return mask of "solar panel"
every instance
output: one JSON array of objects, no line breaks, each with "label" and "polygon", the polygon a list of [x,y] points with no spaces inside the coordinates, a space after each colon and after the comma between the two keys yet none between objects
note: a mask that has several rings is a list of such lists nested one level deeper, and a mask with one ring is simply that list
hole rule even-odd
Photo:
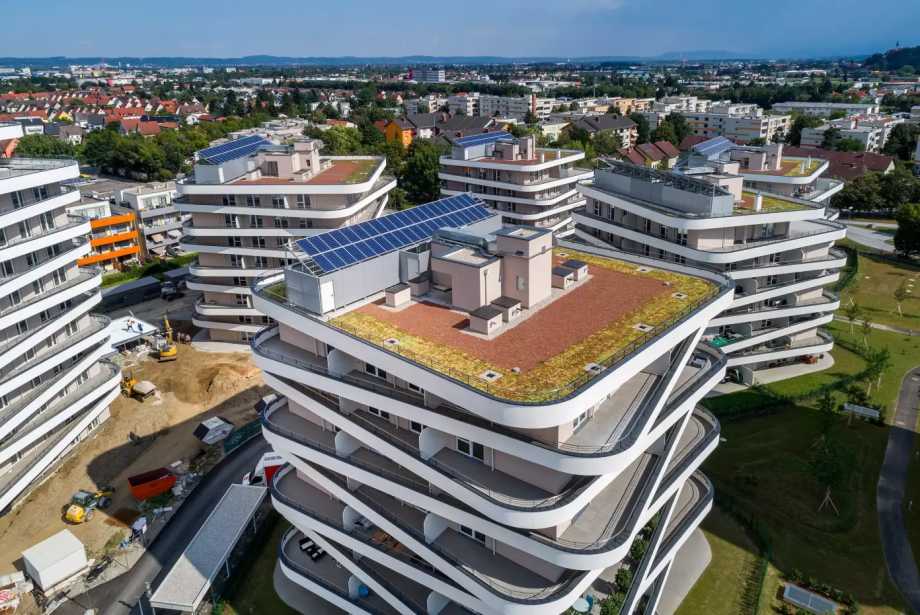
[{"label": "solar panel", "polygon": [[732,147],[735,145],[732,141],[724,137],[720,136],[702,142],[694,146],[693,149],[696,153],[708,157],[715,156]]},{"label": "solar panel", "polygon": [[330,231],[298,240],[297,244],[325,274],[384,254],[426,241],[439,228],[465,226],[496,215],[479,200],[468,194],[460,194],[376,219]]},{"label": "solar panel", "polygon": [[502,131],[495,132],[491,132],[473,135],[456,139],[452,142],[463,147],[468,147],[488,143],[505,139],[509,139],[514,137],[510,133]]},{"label": "solar panel", "polygon": [[795,585],[786,585],[783,596],[786,601],[810,612],[823,615],[836,613],[837,604],[813,592],[808,591]]},{"label": "solar panel", "polygon": [[265,145],[271,145],[271,141],[259,136],[249,136],[222,144],[204,149],[198,152],[199,159],[206,162],[214,164],[218,164],[246,156],[256,151]]}]

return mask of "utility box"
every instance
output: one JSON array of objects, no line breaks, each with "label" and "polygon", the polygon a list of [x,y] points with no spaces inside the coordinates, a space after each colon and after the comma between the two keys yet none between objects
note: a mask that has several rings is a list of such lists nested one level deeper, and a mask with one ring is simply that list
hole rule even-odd
[{"label": "utility box", "polygon": [[38,587],[45,591],[50,589],[82,572],[88,565],[84,546],[70,531],[65,529],[22,552],[23,561],[27,574]]}]

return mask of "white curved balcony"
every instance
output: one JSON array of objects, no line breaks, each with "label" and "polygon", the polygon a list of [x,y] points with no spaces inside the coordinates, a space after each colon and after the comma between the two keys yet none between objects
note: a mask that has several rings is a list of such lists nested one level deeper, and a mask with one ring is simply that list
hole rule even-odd
[{"label": "white curved balcony", "polygon": [[10,260],[24,256],[29,253],[45,249],[53,245],[69,242],[88,236],[90,232],[90,220],[81,217],[71,216],[69,223],[45,231],[33,233],[30,237],[19,238],[0,247],[0,262]]},{"label": "white curved balcony", "polygon": [[763,301],[819,288],[837,282],[841,274],[835,271],[819,276],[795,282],[766,286],[752,293],[736,293],[730,309],[738,308],[759,303]]},{"label": "white curved balcony", "polygon": [[792,317],[835,311],[840,307],[840,299],[836,294],[826,291],[818,298],[799,300],[793,297],[791,301],[786,304],[772,307],[756,306],[748,306],[748,310],[738,313],[732,311],[721,315],[710,322],[711,327],[758,321],[768,319]]},{"label": "white curved balcony", "polygon": [[294,258],[293,252],[287,249],[279,248],[219,245],[197,242],[191,237],[183,236],[179,243],[180,248],[189,252],[242,256],[286,258]]},{"label": "white curved balcony", "polygon": [[108,331],[109,319],[104,317],[94,316],[87,325],[72,335],[59,341],[49,348],[43,348],[30,359],[21,354],[17,358],[15,365],[0,374],[0,395],[6,395],[54,368],[57,365],[61,365],[93,347],[107,341],[109,335]]},{"label": "white curved balcony", "polygon": [[190,275],[201,278],[216,277],[245,277],[258,278],[280,274],[283,270],[280,268],[246,268],[230,266],[200,266],[197,262],[189,265],[189,271]]},{"label": "white curved balcony", "polygon": [[251,295],[251,290],[249,286],[239,286],[229,283],[220,284],[212,281],[208,282],[208,278],[191,277],[186,279],[186,289],[205,292],[222,293],[238,295]]},{"label": "white curved balcony", "polygon": [[805,319],[782,326],[754,330],[747,336],[735,339],[720,348],[730,356],[735,353],[780,338],[798,333],[830,323],[833,319],[833,314],[823,314],[815,317]]},{"label": "white curved balcony", "polygon": [[519,183],[483,179],[439,171],[438,176],[440,180],[504,190],[512,190],[516,192],[527,193],[541,192],[569,185],[573,186],[580,181],[591,179],[595,172],[590,169],[574,169],[557,178],[552,177],[536,182],[517,184]]},{"label": "white curved balcony", "polygon": [[815,337],[799,340],[791,343],[779,341],[756,348],[734,353],[728,357],[728,367],[761,363],[766,363],[828,352],[833,349],[833,337],[823,331],[817,330]]},{"label": "white curved balcony", "polygon": [[536,159],[529,161],[505,161],[493,158],[483,159],[472,159],[468,160],[456,159],[446,155],[439,158],[440,165],[449,167],[454,166],[465,168],[473,168],[502,170],[512,172],[538,172],[562,165],[571,164],[585,158],[585,153],[580,150],[573,150],[538,148],[537,153],[544,154],[548,152],[552,154],[551,158],[542,160]]},{"label": "white curved balcony", "polygon": [[240,305],[227,305],[216,303],[205,302],[204,298],[199,298],[195,304],[195,309],[196,313],[202,316],[234,317],[239,316],[262,316],[259,311],[251,307]]},{"label": "white curved balcony", "polygon": [[648,245],[653,249],[660,249],[672,254],[676,254],[697,262],[708,264],[726,264],[766,256],[772,254],[836,241],[844,238],[846,233],[845,226],[830,221],[809,221],[811,230],[801,232],[778,238],[767,238],[719,248],[696,249],[617,225],[608,220],[582,212],[576,212],[572,215],[576,223],[590,228],[594,228],[643,245]]},{"label": "white curved balcony", "polygon": [[[740,173],[744,180],[753,182],[781,184],[795,186],[810,184],[817,180],[829,167],[829,161],[817,159],[812,159],[818,162],[814,169],[802,174],[787,174],[782,170],[774,172],[770,171],[745,171],[743,168]],[[801,157],[789,157],[783,156],[782,162],[793,161],[805,164],[809,160]]]},{"label": "white curved balcony", "polygon": [[[36,482],[52,470],[55,464],[73,445],[74,440],[105,412],[110,404],[119,394],[118,382],[120,378],[120,370],[106,386],[111,386],[101,398],[81,413],[72,414],[70,422],[64,422],[59,428],[45,433],[45,443],[35,448],[18,461],[15,469],[0,477],[0,511],[5,510],[27,491]],[[86,392],[78,399],[86,399]]]},{"label": "white curved balcony", "polygon": [[266,326],[261,324],[251,324],[228,322],[209,320],[198,318],[193,318],[192,321],[195,326],[204,329],[213,329],[254,334],[262,330]]},{"label": "white curved balcony", "polygon": [[16,290],[29,285],[34,281],[50,274],[54,271],[89,254],[92,249],[88,237],[82,237],[73,240],[73,247],[62,252],[58,255],[24,271],[0,278],[0,296],[5,296]]},{"label": "white curved balcony", "polygon": [[[24,220],[36,217],[42,214],[53,211],[73,205],[80,201],[80,193],[76,190],[72,190],[25,204],[19,208],[10,208],[0,211],[0,228],[14,225]],[[2,186],[3,179],[0,175],[0,194],[4,193]]]},{"label": "white curved balcony", "polygon": [[847,256],[844,251],[836,248],[830,248],[828,256],[814,259],[797,259],[766,264],[737,267],[725,273],[734,280],[739,280],[772,275],[780,275],[825,270],[831,270],[843,268],[847,262]]},{"label": "white curved balcony", "polygon": [[27,318],[34,316],[47,309],[53,308],[65,301],[97,289],[101,283],[101,271],[81,270],[77,275],[63,283],[18,304],[8,307],[0,312],[0,329],[5,329]]}]

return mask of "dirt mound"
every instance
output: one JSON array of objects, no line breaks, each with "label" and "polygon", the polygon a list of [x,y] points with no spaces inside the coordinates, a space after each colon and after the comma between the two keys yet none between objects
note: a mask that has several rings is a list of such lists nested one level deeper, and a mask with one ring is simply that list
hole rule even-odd
[{"label": "dirt mound", "polygon": [[259,372],[251,366],[222,363],[214,366],[210,369],[206,370],[199,375],[199,384],[204,390],[209,401],[225,397],[239,390],[251,378]]}]

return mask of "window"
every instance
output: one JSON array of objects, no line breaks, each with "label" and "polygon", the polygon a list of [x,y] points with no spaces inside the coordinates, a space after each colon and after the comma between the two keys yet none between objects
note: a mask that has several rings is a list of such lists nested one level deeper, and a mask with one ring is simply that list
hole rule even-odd
[{"label": "window", "polygon": [[410,430],[415,433],[421,433],[421,432],[424,427],[421,423],[414,421],[410,421]]},{"label": "window", "polygon": [[588,416],[588,411],[586,410],[575,418],[573,421],[573,429],[576,429],[587,420]]},{"label": "window", "polygon": [[234,195],[222,195],[222,204],[225,206],[236,206],[236,200]]},{"label": "window", "polygon": [[43,231],[47,231],[51,230],[55,228],[55,223],[53,214],[50,212],[46,212],[41,215],[40,220]]},{"label": "window", "polygon": [[248,332],[242,332],[241,335],[241,341],[246,342],[250,342],[254,336]]},{"label": "window", "polygon": [[48,192],[46,186],[41,186],[32,188],[34,200],[37,201],[44,200],[48,198]]},{"label": "window", "polygon": [[522,291],[526,290],[527,286],[527,279],[521,276],[516,276],[516,288],[518,291]]},{"label": "window", "polygon": [[457,451],[472,458],[474,458],[484,462],[484,445],[461,438],[457,438]]},{"label": "window", "polygon": [[265,237],[251,237],[251,243],[252,247],[259,248],[264,248],[266,244],[265,243]]},{"label": "window", "polygon": [[238,255],[230,255],[230,263],[232,267],[242,267],[242,257]]},{"label": "window", "polygon": [[28,267],[33,267],[37,265],[39,261],[38,256],[37,258],[37,253],[33,252],[29,252],[31,253],[26,254],[26,261]]},{"label": "window", "polygon": [[644,226],[643,226],[645,234],[646,233],[651,233],[651,220],[648,219],[644,219],[643,222]]},{"label": "window", "polygon": [[593,201],[593,212],[595,216],[602,217],[602,206],[600,202],[595,200],[591,200]]},{"label": "window", "polygon": [[387,373],[383,370],[371,364],[365,363],[365,372],[368,374],[384,380],[388,379],[387,378]]},{"label": "window", "polygon": [[2,263],[0,263],[0,271],[4,277],[14,275],[14,270],[12,265],[12,261],[5,261]]},{"label": "window", "polygon": [[305,209],[309,208],[310,204],[309,197],[306,195],[297,195],[296,200],[296,207],[299,209]]},{"label": "window", "polygon": [[33,280],[32,284],[33,294],[37,295],[42,293],[44,290],[44,284],[42,279]]},{"label": "window", "polygon": [[278,165],[277,161],[266,161],[262,170],[263,175],[274,177],[278,177]]},{"label": "window", "polygon": [[247,286],[247,283],[246,278],[242,277],[234,277],[233,280],[235,286],[239,286],[243,287]]},{"label": "window", "polygon": [[31,237],[31,229],[28,221],[20,221],[18,224],[19,233],[21,237],[26,238]]},{"label": "window", "polygon": [[268,267],[268,258],[261,256],[257,256],[255,259],[254,266],[258,268],[264,268]]},{"label": "window", "polygon": [[0,246],[5,246],[6,244],[6,240],[5,231],[4,229],[0,229]]},{"label": "window", "polygon": [[255,207],[259,206],[260,200],[258,196],[252,195],[247,195],[246,200],[247,206],[251,207]]},{"label": "window", "polygon": [[29,331],[29,326],[28,321],[21,321],[16,324],[17,330],[17,335],[21,335]]},{"label": "window", "polygon": [[241,324],[252,324],[253,322],[252,316],[238,316],[238,319]]},{"label": "window", "polygon": [[257,228],[264,228],[264,221],[262,216],[250,216],[250,227]]},{"label": "window", "polygon": [[374,407],[369,406],[367,411],[371,414],[386,420],[389,420],[390,416],[388,412],[380,410]]},{"label": "window", "polygon": [[16,191],[11,193],[12,200],[14,209],[18,209],[22,207],[24,203],[20,192]]},{"label": "window", "polygon": [[289,220],[284,217],[275,217],[273,220],[275,228],[289,228]]},{"label": "window", "polygon": [[244,306],[249,307],[249,299],[247,295],[241,294],[236,294],[236,304],[239,306]]},{"label": "window", "polygon": [[407,387],[411,390],[418,393],[422,393],[422,388],[412,383],[407,383]]},{"label": "window", "polygon": [[229,246],[234,247],[242,247],[242,242],[240,237],[236,236],[231,236],[227,238]]},{"label": "window", "polygon": [[273,208],[278,209],[282,209],[286,208],[286,198],[283,196],[274,196],[271,200]]},{"label": "window", "polygon": [[11,305],[18,305],[22,300],[20,291],[18,289],[11,292],[9,296],[10,301]]},{"label": "window", "polygon": [[459,527],[461,533],[481,543],[485,544],[486,536],[482,533],[466,526],[460,525]]},{"label": "window", "polygon": [[260,318],[262,324],[268,325],[273,324],[274,321],[271,317],[262,315]]}]

